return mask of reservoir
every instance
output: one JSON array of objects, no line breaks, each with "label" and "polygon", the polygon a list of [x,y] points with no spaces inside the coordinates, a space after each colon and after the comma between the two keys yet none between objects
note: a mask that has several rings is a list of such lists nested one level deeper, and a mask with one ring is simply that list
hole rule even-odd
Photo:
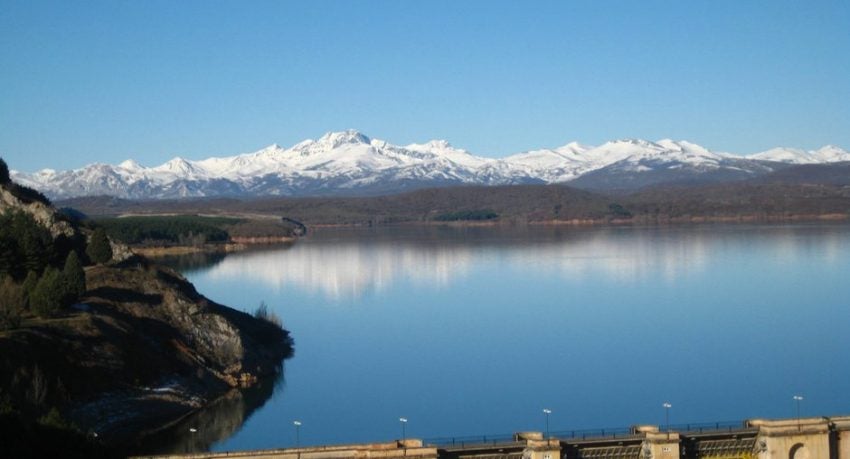
[{"label": "reservoir", "polygon": [[264,301],[295,337],[296,355],[285,363],[284,378],[267,387],[250,409],[239,399],[233,425],[181,449],[239,450],[295,446],[297,419],[300,445],[381,441],[407,437],[424,438],[501,434],[546,428],[545,407],[552,431],[625,427],[637,423],[670,424],[733,421],[757,417],[795,417],[794,395],[802,395],[802,415],[850,414],[850,225],[798,224],[793,225],[715,225],[642,228],[504,227],[405,227],[318,229],[292,246],[269,246],[212,260],[178,259],[178,266],[201,293],[218,302],[250,312]]}]

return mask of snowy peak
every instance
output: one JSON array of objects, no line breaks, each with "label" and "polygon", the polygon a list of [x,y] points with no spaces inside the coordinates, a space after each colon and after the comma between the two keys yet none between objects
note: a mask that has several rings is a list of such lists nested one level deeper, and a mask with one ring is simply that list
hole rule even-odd
[{"label": "snowy peak", "polygon": [[464,150],[460,150],[453,147],[448,141],[444,140],[432,140],[422,144],[410,144],[402,148],[415,151],[430,152],[455,151],[466,153],[468,153]]},{"label": "snowy peak", "polygon": [[569,158],[574,157],[581,155],[593,147],[585,145],[579,143],[579,142],[574,141],[560,147],[554,149],[554,151],[564,156]]},{"label": "snowy peak", "polygon": [[139,163],[134,160],[130,159],[129,159],[120,163],[118,166],[119,167],[126,170],[131,171],[137,171],[142,169],[142,167]]},{"label": "snowy peak", "polygon": [[850,152],[834,145],[827,145],[813,152],[814,156],[818,158],[822,162],[837,162],[850,161]]},{"label": "snowy peak", "polygon": [[781,162],[793,164],[815,164],[850,161],[850,152],[842,148],[832,145],[827,145],[819,149],[807,151],[802,149],[777,147],[751,156],[748,158],[760,160]]},{"label": "snowy peak", "polygon": [[801,149],[777,147],[757,154],[751,155],[750,158],[759,160],[772,161],[796,164],[807,164],[816,162],[816,159],[809,153]]},{"label": "snowy peak", "polygon": [[358,131],[351,129],[338,132],[329,132],[322,136],[316,143],[325,148],[333,149],[346,144],[371,144],[371,139]]},{"label": "snowy peak", "polygon": [[191,162],[180,157],[176,157],[171,160],[159,166],[152,169],[153,171],[170,173],[175,175],[188,177],[202,174],[203,172]]},{"label": "snowy peak", "polygon": [[250,153],[194,161],[176,157],[156,167],[145,167],[130,159],[116,166],[94,164],[70,171],[44,170],[31,174],[12,171],[16,180],[39,189],[54,198],[104,194],[139,199],[203,196],[319,195],[389,193],[425,187],[468,184],[489,185],[529,183],[601,183],[609,189],[622,188],[621,183],[643,184],[676,183],[747,178],[773,172],[769,160],[794,164],[825,163],[850,160],[850,153],[841,148],[829,145],[813,151],[785,148],[778,148],[749,157],[713,152],[697,144],[682,140],[663,139],[654,142],[641,139],[624,139],[593,146],[572,142],[559,147],[528,151],[500,159],[477,156],[444,140],[433,140],[401,146],[373,138],[355,130],[327,132],[317,140],[306,140],[288,148],[274,144]]}]

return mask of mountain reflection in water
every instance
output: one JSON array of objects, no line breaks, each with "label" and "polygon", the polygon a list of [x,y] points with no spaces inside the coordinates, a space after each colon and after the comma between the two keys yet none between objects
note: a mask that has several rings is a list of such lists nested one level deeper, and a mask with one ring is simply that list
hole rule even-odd
[{"label": "mountain reflection in water", "polygon": [[[168,261],[183,272],[205,270],[208,278],[222,280],[244,277],[279,292],[291,286],[333,300],[354,299],[390,288],[394,283],[406,279],[417,285],[440,288],[461,280],[478,261],[491,261],[523,266],[573,279],[602,275],[623,282],[634,282],[661,272],[664,282],[672,283],[685,274],[702,270],[711,249],[740,240],[740,228],[726,225],[707,226],[658,228],[652,231],[639,231],[629,228],[517,227],[502,228],[409,227],[325,230],[301,242],[300,250],[290,250],[291,246],[267,246],[263,249],[233,254],[223,264],[224,254],[188,259],[177,257]],[[763,227],[773,238],[772,243],[784,239],[789,241],[781,246],[792,252],[801,250],[795,240],[798,229]]]},{"label": "mountain reflection in water", "polygon": [[842,382],[850,379],[850,367],[835,350],[850,347],[847,273],[850,268],[850,225],[839,224],[743,225],[585,228],[567,227],[397,227],[315,230],[288,249],[275,246],[231,254],[206,266],[194,259],[186,275],[205,296],[249,312],[263,302],[284,320],[298,344],[298,357],[287,362],[286,392],[272,396],[233,436],[209,446],[216,451],[274,448],[295,445],[293,420],[300,420],[300,444],[352,443],[397,439],[400,415],[411,420],[406,434],[420,438],[501,433],[541,429],[540,407],[554,410],[553,429],[580,429],[663,422],[662,400],[676,405],[675,422],[727,421],[752,417],[787,417],[791,393],[805,394],[808,414],[833,413],[848,402]]}]

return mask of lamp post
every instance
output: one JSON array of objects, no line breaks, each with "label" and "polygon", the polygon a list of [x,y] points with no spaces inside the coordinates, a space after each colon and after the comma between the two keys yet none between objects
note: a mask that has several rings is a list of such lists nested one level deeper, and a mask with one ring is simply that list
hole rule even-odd
[{"label": "lamp post", "polygon": [[548,440],[549,436],[549,415],[553,412],[549,409],[544,407],[543,412],[545,414],[546,428],[546,437]]},{"label": "lamp post", "polygon": [[662,406],[665,410],[665,420],[666,428],[668,435],[668,439],[669,437],[670,428],[669,421],[669,411],[671,407],[672,409],[672,404],[668,402],[664,402]]},{"label": "lamp post", "polygon": [[403,445],[406,445],[406,424],[408,421],[408,419],[404,417],[399,417],[399,422],[401,423],[402,431],[402,439]]},{"label": "lamp post", "polygon": [[296,440],[296,448],[300,448],[300,426],[302,425],[301,421],[297,420],[293,421],[293,423],[295,428]]},{"label": "lamp post", "polygon": [[797,395],[793,395],[793,399],[796,403],[796,411],[798,427],[798,431],[801,431],[800,410],[800,403],[803,399],[803,396]]}]

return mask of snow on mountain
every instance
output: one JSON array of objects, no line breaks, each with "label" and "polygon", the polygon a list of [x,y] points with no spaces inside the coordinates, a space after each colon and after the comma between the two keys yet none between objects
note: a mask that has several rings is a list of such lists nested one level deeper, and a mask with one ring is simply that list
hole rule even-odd
[{"label": "snow on mountain", "polygon": [[780,162],[794,164],[819,164],[835,162],[850,161],[850,152],[834,145],[828,145],[816,150],[806,150],[791,148],[775,148],[756,154],[749,156],[749,158],[759,160]]},{"label": "snow on mountain", "polygon": [[548,183],[556,183],[570,180],[593,168],[593,164],[586,153],[592,148],[576,142],[572,142],[561,147],[549,149],[534,150],[510,156],[503,160],[515,167],[521,168],[530,176],[537,177]]},{"label": "snow on mountain", "polygon": [[145,167],[129,159],[116,166],[94,164],[70,171],[43,170],[32,174],[11,171],[14,179],[25,185],[39,189],[54,198],[104,194],[127,198],[162,198],[216,196],[370,194],[395,192],[425,187],[470,184],[496,185],[505,184],[574,182],[592,188],[627,188],[639,185],[688,181],[738,179],[771,172],[770,161],[798,164],[850,161],[850,153],[833,145],[814,151],[774,149],[748,157],[710,151],[690,142],[665,139],[654,142],[636,139],[610,141],[598,146],[588,146],[573,142],[557,148],[534,150],[499,159],[476,156],[443,140],[400,146],[369,137],[355,130],[328,133],[316,140],[308,139],[288,148],[274,144],[255,152],[226,157],[214,157],[197,161],[177,157],[159,166]]}]

